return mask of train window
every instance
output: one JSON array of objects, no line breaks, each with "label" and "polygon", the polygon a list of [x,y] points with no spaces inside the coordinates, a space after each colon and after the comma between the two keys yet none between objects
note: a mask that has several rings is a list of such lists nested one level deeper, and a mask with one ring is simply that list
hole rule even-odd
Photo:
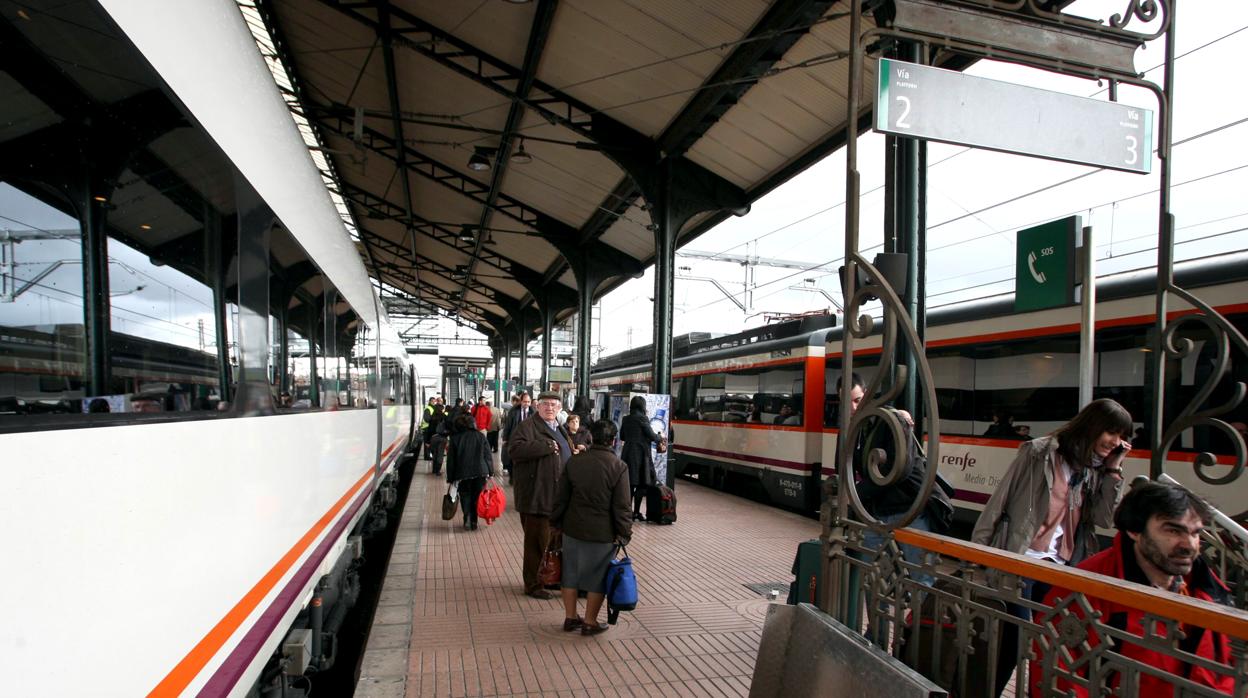
[{"label": "train window", "polygon": [[[0,415],[80,414],[89,389],[85,359],[86,328],[84,322],[82,232],[70,204],[30,183],[0,182],[0,343]],[[109,406],[106,401],[95,405],[97,412]]]},{"label": "train window", "polygon": [[752,368],[706,374],[687,379],[691,385],[679,391],[677,413],[681,418],[694,420],[733,423],[756,423],[782,425],[801,425],[804,402],[803,372],[801,368],[778,367],[764,369]]},{"label": "train window", "polygon": [[377,370],[377,344],[375,338],[376,333],[362,321],[357,318],[350,329],[353,338],[350,363],[350,382],[352,407],[376,407],[376,402],[378,375]]}]

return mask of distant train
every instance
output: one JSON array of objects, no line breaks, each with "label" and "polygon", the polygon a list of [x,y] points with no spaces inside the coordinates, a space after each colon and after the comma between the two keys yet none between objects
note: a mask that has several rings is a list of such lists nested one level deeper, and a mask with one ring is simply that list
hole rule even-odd
[{"label": "distant train", "polygon": [[[812,512],[819,508],[822,479],[834,472],[842,330],[826,315],[771,325],[724,337],[684,336],[674,342],[673,381],[675,473],[717,487],[754,490],[776,505]],[[941,430],[940,471],[955,487],[961,518],[971,518],[985,503],[1013,459],[1025,431],[1032,437],[1047,434],[1074,415],[1078,408],[1079,310],[1077,306],[1017,314],[1008,295],[933,309],[927,316],[927,355],[936,385]],[[1151,345],[1154,334],[1155,275],[1149,270],[1102,277],[1097,286],[1095,397],[1111,397],[1127,407],[1140,428],[1150,423]],[[1243,333],[1248,327],[1248,253],[1232,253],[1176,264],[1176,281],[1227,317]],[[1222,434],[1199,429],[1186,432],[1168,458],[1167,473],[1211,497],[1215,505],[1233,516],[1248,511],[1248,482],[1210,488],[1195,477],[1191,465],[1196,452],[1233,453]],[[649,346],[602,359],[591,373],[591,391],[598,395],[648,391],[650,378]],[[1167,367],[1167,394],[1176,410],[1193,396],[1212,367],[1213,350],[1199,328],[1182,334],[1196,341],[1196,351]],[[879,334],[856,343],[853,368],[868,381],[877,368]],[[1125,464],[1129,476],[1148,473],[1149,452],[1135,449]],[[1234,380],[1248,380],[1245,356],[1236,356],[1231,368]],[[1246,421],[1243,407],[1227,420]],[[1189,311],[1180,302],[1173,311],[1175,316]]]},{"label": "distant train", "polygon": [[115,1],[27,5],[0,18],[9,62],[0,117],[0,402],[0,529],[6,532],[7,573],[0,575],[0,596],[12,601],[0,629],[0,670],[6,695],[177,696],[300,696],[309,689],[308,675],[335,663],[338,629],[358,593],[363,538],[384,525],[396,494],[396,466],[413,437],[418,380],[395,331],[390,327],[355,247],[238,9],[232,0],[170,4]]}]

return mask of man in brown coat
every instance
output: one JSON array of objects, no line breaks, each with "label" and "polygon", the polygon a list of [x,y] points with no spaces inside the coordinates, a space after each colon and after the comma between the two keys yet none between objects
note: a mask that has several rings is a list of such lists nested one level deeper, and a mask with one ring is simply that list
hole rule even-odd
[{"label": "man in brown coat", "polygon": [[551,532],[550,518],[555,506],[557,484],[564,466],[572,454],[570,435],[556,419],[562,401],[556,392],[543,392],[537,397],[535,414],[517,424],[506,443],[512,464],[512,480],[516,510],[520,513],[524,534],[523,580],[525,593],[535,598],[550,599],[554,596],[542,588],[536,577],[541,557],[549,541]]}]

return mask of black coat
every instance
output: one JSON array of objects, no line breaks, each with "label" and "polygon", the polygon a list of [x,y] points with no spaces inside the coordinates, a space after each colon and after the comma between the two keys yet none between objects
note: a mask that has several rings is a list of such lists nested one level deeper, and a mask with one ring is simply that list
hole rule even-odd
[{"label": "black coat", "polygon": [[492,453],[485,436],[476,430],[469,429],[454,433],[450,438],[446,466],[447,482],[486,477],[490,475],[492,470]]},{"label": "black coat", "polygon": [[588,451],[571,457],[562,473],[557,488],[555,506],[551,516],[552,522],[571,537],[588,542],[609,543],[619,538],[625,545],[630,539],[632,526],[629,484],[624,463],[616,458],[610,446],[593,446]]},{"label": "black coat", "polygon": [[635,488],[657,484],[657,476],[655,472],[650,445],[659,443],[661,439],[651,428],[649,419],[644,411],[633,411],[622,420],[619,436],[622,442],[621,458],[628,466],[631,486]]}]

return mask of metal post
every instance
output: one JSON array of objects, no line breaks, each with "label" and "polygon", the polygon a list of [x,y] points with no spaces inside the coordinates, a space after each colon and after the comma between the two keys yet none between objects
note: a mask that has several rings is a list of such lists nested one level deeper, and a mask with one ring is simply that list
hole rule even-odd
[{"label": "metal post", "polygon": [[[502,406],[502,398],[503,394],[502,383],[502,378],[500,370],[500,351],[499,347],[492,350],[495,377],[494,386],[494,404],[497,408]],[[502,352],[506,349],[501,349]]]},{"label": "metal post", "polygon": [[[891,136],[886,141],[890,146],[887,157],[891,166],[891,180],[886,177],[886,184],[892,188],[889,195],[892,230],[886,232],[886,239],[893,237],[892,251],[907,254],[907,268],[906,283],[902,299],[921,339],[925,334],[925,279],[920,276],[925,267],[926,233],[924,228],[926,199],[926,178],[922,169],[926,158],[926,142],[911,138]],[[921,402],[918,398],[917,383],[917,362],[914,350],[902,342],[897,348],[898,361],[906,366],[906,379],[898,402],[900,406],[912,412],[917,424],[922,425]],[[894,52],[902,60],[919,63],[925,62],[920,45],[903,41]]]},{"label": "metal post", "polygon": [[1171,176],[1170,165],[1174,87],[1175,38],[1177,15],[1177,0],[1170,5],[1169,27],[1165,39],[1165,71],[1163,83],[1164,103],[1159,115],[1159,135],[1157,152],[1159,163],[1159,218],[1154,343],[1152,349],[1153,372],[1152,411],[1149,430],[1151,455],[1150,477],[1156,481],[1164,471],[1164,455],[1161,442],[1165,431],[1165,413],[1166,354],[1162,345],[1167,319],[1169,290],[1174,282],[1173,263],[1174,259],[1173,218],[1169,208]]},{"label": "metal post", "polygon": [[671,345],[673,326],[673,299],[676,237],[678,232],[673,209],[671,161],[666,159],[662,164],[662,181],[656,206],[658,215],[655,233],[655,279],[653,309],[654,318],[653,331],[654,357],[650,392],[657,394],[670,394],[672,356]]},{"label": "metal post", "polygon": [[[111,305],[109,295],[109,271],[105,205],[108,192],[93,172],[92,163],[84,161],[82,165],[83,185],[81,191],[80,209],[83,213],[80,223],[83,237],[83,296],[84,300],[85,350],[91,396],[111,393],[109,340],[111,328]],[[90,151],[83,143],[84,159]]]},{"label": "metal post", "polygon": [[502,347],[504,359],[504,373],[503,380],[505,381],[507,397],[510,398],[511,388],[510,384],[511,376],[511,343],[507,338],[505,333],[503,333],[502,343]]},{"label": "metal post", "polygon": [[1081,409],[1093,400],[1095,348],[1095,318],[1096,290],[1095,255],[1093,229],[1090,225],[1083,228],[1082,251],[1082,281],[1079,382],[1079,408]]},{"label": "metal post", "polygon": [[522,312],[518,320],[517,332],[519,348],[519,381],[522,389],[528,390],[527,368],[528,348],[528,337],[527,326]]},{"label": "metal post", "polygon": [[213,294],[213,309],[218,367],[219,395],[221,401],[231,401],[230,388],[228,337],[225,302],[226,268],[223,258],[224,226],[220,216],[215,207],[205,202],[204,208],[206,267]]},{"label": "metal post", "polygon": [[269,351],[269,236],[275,219],[273,212],[245,185],[240,185],[236,197],[240,204],[240,213],[238,217],[238,323],[239,371],[236,401],[244,414],[265,414],[273,411],[268,371]]},{"label": "metal post", "polygon": [[311,406],[320,408],[321,404],[319,386],[319,378],[317,364],[317,329],[319,325],[318,318],[319,314],[317,307],[313,304],[308,306],[309,322],[309,337],[310,381],[309,398]]},{"label": "metal post", "polygon": [[546,390],[550,388],[549,367],[551,362],[553,321],[555,313],[554,309],[547,304],[541,304],[541,310],[543,327],[541,357],[542,364],[540,374],[541,378],[539,390]]},{"label": "metal post", "polygon": [[593,297],[598,281],[597,276],[591,273],[586,264],[583,273],[577,275],[578,287],[576,374],[577,395],[589,398],[590,390],[589,371],[591,359],[592,315]]}]

